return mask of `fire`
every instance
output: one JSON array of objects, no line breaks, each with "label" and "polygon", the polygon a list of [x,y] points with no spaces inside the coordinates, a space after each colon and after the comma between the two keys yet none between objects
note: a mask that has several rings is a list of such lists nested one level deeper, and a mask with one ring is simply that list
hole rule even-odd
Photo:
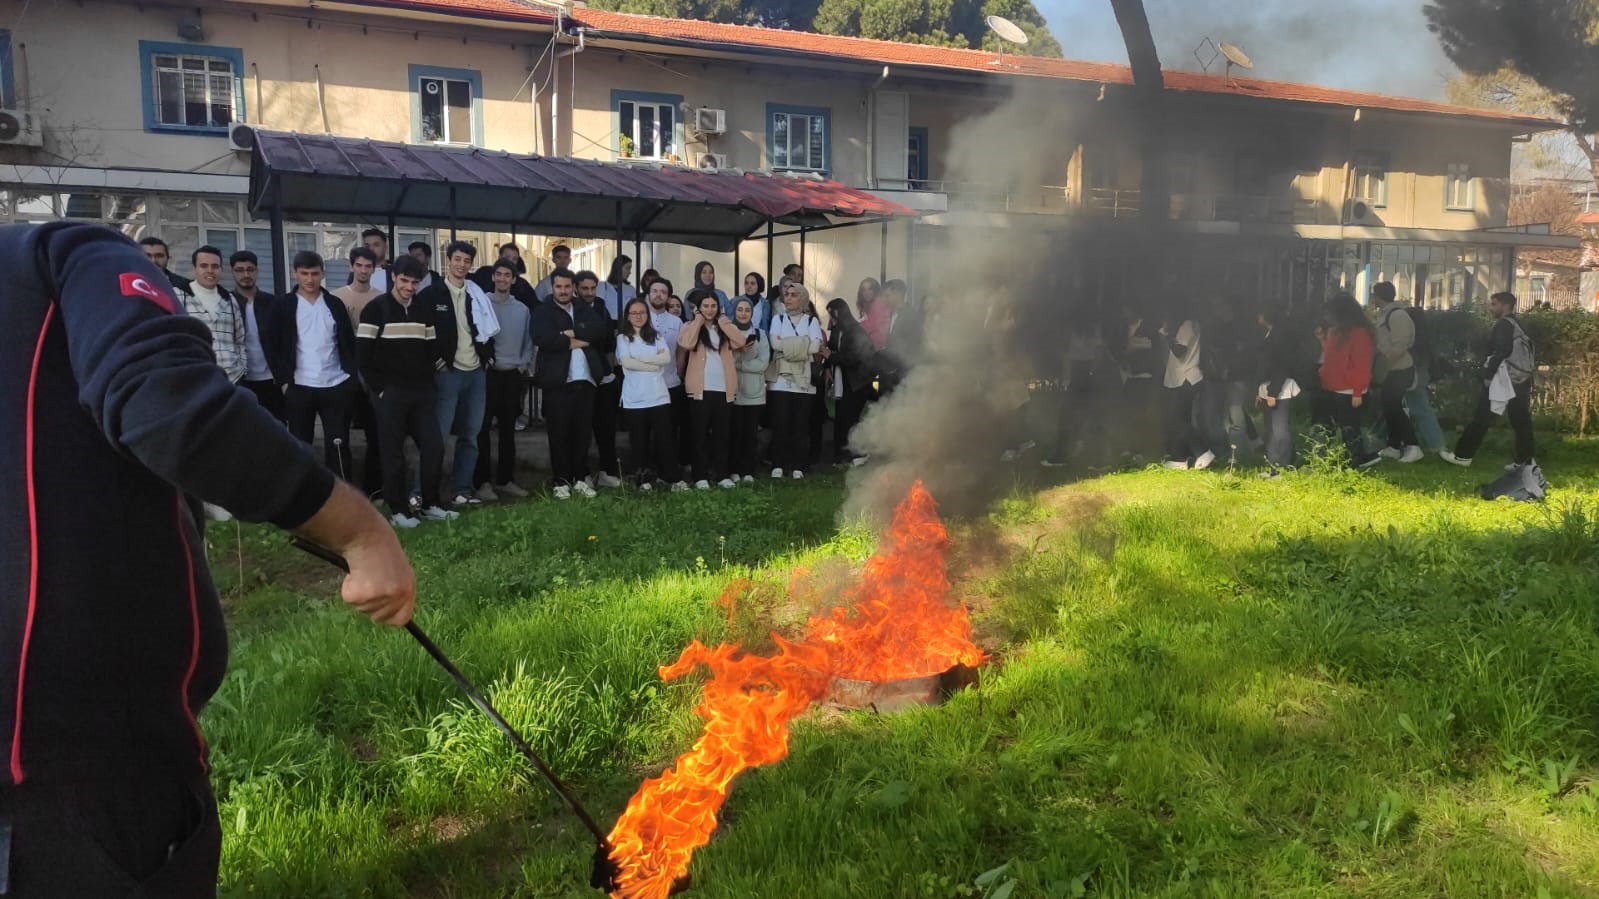
[{"label": "fire", "polygon": [[685,649],[676,662],[659,670],[664,681],[681,677],[703,665],[711,671],[696,713],[706,721],[704,733],[671,770],[642,784],[609,836],[622,885],[614,895],[626,899],[664,899],[687,869],[694,850],[708,842],[733,779],[746,768],[773,763],[787,756],[789,723],[826,694],[833,677],[879,682],[929,676],[961,664],[977,666],[984,656],[971,640],[971,624],[965,607],[945,603],[950,590],[945,559],[949,541],[930,494],[918,481],[899,505],[882,544],[840,606],[810,619],[798,643],[773,635],[779,650],[770,657],[747,654],[737,645],[723,644],[710,649],[696,640]]}]

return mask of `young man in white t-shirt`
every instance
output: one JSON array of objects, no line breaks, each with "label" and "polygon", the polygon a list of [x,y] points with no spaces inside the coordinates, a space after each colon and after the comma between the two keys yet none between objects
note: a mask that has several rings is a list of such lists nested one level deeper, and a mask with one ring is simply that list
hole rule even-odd
[{"label": "young man in white t-shirt", "polygon": [[1203,440],[1194,424],[1195,405],[1200,385],[1205,379],[1201,369],[1202,336],[1200,327],[1196,320],[1178,315],[1173,317],[1159,333],[1168,341],[1168,355],[1164,380],[1168,411],[1166,431],[1168,445],[1166,467],[1176,470],[1206,469],[1215,461],[1215,454],[1203,445]]}]

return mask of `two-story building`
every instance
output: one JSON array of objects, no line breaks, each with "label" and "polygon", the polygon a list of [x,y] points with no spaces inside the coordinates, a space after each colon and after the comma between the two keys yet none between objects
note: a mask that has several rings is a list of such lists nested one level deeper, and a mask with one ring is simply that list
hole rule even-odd
[{"label": "two-story building", "polygon": [[[1386,278],[1428,305],[1453,305],[1509,286],[1517,244],[1572,240],[1506,232],[1512,144],[1558,123],[1495,111],[1217,74],[1169,72],[1166,126],[1175,240],[1158,248],[1106,243],[1143,210],[1129,71],[1124,67],[614,13],[536,0],[207,0],[38,4],[0,2],[0,137],[0,221],[85,217],[170,241],[180,272],[199,243],[255,249],[270,271],[271,234],[246,206],[249,142],[239,123],[263,129],[689,167],[810,173],[871,190],[923,212],[918,221],[819,232],[741,247],[735,265],[745,271],[802,260],[824,295],[851,295],[860,277],[915,276],[922,255],[976,250],[1011,227],[1059,235],[1063,246],[1097,247],[1078,268],[1108,298],[1132,292],[1152,253],[1192,283],[1250,298],[1304,299]],[[318,248],[341,278],[342,256],[368,221],[288,222],[286,249]],[[698,258],[710,258],[730,286],[735,257],[655,242],[640,261],[683,283]],[[617,247],[608,241],[580,241],[577,262],[601,270]],[[448,237],[443,229],[401,228],[399,243]],[[462,236],[487,247],[512,235],[466,231]]]}]

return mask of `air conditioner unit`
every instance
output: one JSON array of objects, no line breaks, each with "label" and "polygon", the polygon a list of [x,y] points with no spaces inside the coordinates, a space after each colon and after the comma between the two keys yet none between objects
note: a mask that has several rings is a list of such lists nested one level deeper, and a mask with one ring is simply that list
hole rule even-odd
[{"label": "air conditioner unit", "polygon": [[695,110],[694,123],[694,130],[700,134],[717,135],[725,133],[726,129],[726,111],[722,109],[702,107]]},{"label": "air conditioner unit", "polygon": [[706,153],[698,154],[698,168],[705,170],[722,170],[728,168],[728,159],[726,154],[718,153]]},{"label": "air conditioner unit", "polygon": [[1383,224],[1377,215],[1374,207],[1369,201],[1361,199],[1350,199],[1346,202],[1343,219],[1343,224],[1348,225],[1375,226],[1379,227]]},{"label": "air conditioner unit", "polygon": [[246,122],[235,122],[229,125],[228,134],[229,150],[247,152],[254,150],[256,142],[254,128]]},{"label": "air conditioner unit", "polygon": [[11,110],[0,110],[0,145],[43,147],[44,123],[42,117],[30,112]]}]

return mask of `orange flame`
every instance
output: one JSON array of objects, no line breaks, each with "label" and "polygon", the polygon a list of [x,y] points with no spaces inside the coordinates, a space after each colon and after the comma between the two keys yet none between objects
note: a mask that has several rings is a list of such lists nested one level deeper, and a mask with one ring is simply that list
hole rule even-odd
[{"label": "orange flame", "polygon": [[745,654],[737,645],[722,644],[710,649],[695,640],[673,664],[659,669],[663,681],[678,678],[703,665],[712,672],[695,713],[707,722],[702,736],[671,770],[642,784],[609,836],[622,885],[614,895],[623,899],[666,899],[675,880],[686,873],[694,851],[708,842],[732,780],[748,767],[773,763],[787,756],[789,723],[826,694],[833,677],[880,682],[930,676],[960,664],[977,666],[984,656],[971,640],[971,624],[965,607],[945,604],[950,588],[944,559],[949,541],[930,495],[918,480],[901,503],[878,551],[866,564],[860,582],[846,592],[844,604],[808,621],[803,639],[795,643],[773,634],[779,651],[769,657]]}]

